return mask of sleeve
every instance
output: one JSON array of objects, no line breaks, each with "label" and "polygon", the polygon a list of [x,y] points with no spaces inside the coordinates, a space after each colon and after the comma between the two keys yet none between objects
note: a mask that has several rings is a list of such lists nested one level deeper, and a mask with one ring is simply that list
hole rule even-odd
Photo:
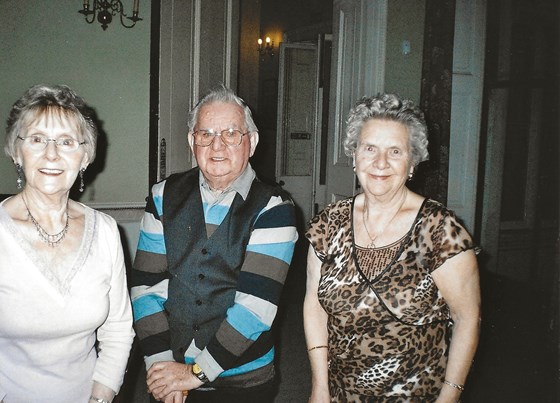
[{"label": "sleeve", "polygon": [[147,369],[156,361],[174,361],[170,346],[169,327],[164,305],[167,299],[169,275],[168,271],[162,221],[163,213],[163,192],[166,182],[162,182],[153,186],[147,202],[145,212],[141,222],[139,240],[131,274],[131,295],[134,318],[134,324],[141,348],[144,354]]},{"label": "sleeve", "polygon": [[106,232],[111,235],[107,240],[108,247],[113,249],[113,254],[109,296],[109,310],[107,318],[97,331],[98,348],[99,352],[93,376],[93,380],[98,382],[110,388],[117,394],[122,384],[134,336],[134,332],[132,328],[132,314],[126,279],[126,272],[121,241],[116,222],[111,219],[110,230]]},{"label": "sleeve", "polygon": [[259,337],[262,333],[270,330],[277,312],[279,302],[298,236],[296,227],[295,209],[292,200],[283,200],[279,197],[273,197],[261,212],[254,225],[247,248],[245,260],[241,269],[234,304],[227,310],[225,319],[214,336],[206,347],[195,359],[212,382],[220,373],[235,366],[237,360]]},{"label": "sleeve", "polygon": [[328,230],[329,216],[331,208],[331,205],[329,205],[310,220],[308,229],[305,235],[313,248],[315,253],[320,260],[324,262],[327,256],[328,244]]},{"label": "sleeve", "polygon": [[443,209],[441,218],[436,229],[433,233],[432,237],[432,241],[435,253],[432,254],[434,261],[432,267],[432,272],[441,266],[449,259],[466,250],[474,249],[474,245],[471,237],[467,230],[459,221],[454,213],[448,209]]}]

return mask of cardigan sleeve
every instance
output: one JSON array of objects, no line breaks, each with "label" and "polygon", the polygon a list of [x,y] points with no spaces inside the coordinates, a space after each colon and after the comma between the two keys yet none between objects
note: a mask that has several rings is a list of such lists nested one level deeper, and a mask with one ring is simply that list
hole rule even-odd
[{"label": "cardigan sleeve", "polygon": [[147,369],[156,361],[174,361],[170,346],[169,325],[163,305],[167,302],[169,274],[167,268],[166,252],[162,221],[163,215],[163,192],[166,182],[162,182],[153,186],[149,197],[141,224],[138,244],[131,274],[131,295],[134,318],[134,324],[141,348],[144,354]]},{"label": "cardigan sleeve", "polygon": [[237,359],[257,340],[262,333],[270,330],[278,309],[281,294],[291,261],[298,236],[296,227],[295,209],[292,200],[284,200],[278,196],[273,196],[255,222],[246,251],[246,256],[240,272],[234,303],[226,312],[226,317],[215,334],[206,347],[195,359],[211,381],[217,378],[223,371],[235,367]]}]

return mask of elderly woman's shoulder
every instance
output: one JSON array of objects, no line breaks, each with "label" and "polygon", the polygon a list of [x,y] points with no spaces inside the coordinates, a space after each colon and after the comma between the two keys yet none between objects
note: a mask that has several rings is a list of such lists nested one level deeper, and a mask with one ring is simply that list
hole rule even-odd
[{"label": "elderly woman's shoulder", "polygon": [[333,211],[337,211],[351,209],[354,200],[354,196],[351,197],[343,198],[339,200],[334,201],[330,203],[325,207],[323,211],[327,211],[328,212]]},{"label": "elderly woman's shoulder", "polygon": [[462,219],[451,209],[444,204],[436,200],[430,199],[426,199],[423,207],[422,216],[430,219],[442,222],[449,223],[462,226],[466,228],[466,226]]},{"label": "elderly woman's shoulder", "polygon": [[327,205],[314,217],[310,221],[310,223],[321,221],[328,221],[334,217],[339,219],[343,216],[350,216],[354,197],[348,197],[350,198],[345,198],[332,202]]},{"label": "elderly woman's shoulder", "polygon": [[109,214],[79,202],[75,202],[75,209],[74,211],[77,215],[79,217],[87,218],[88,216],[95,217],[97,222],[101,222],[108,225],[112,227],[116,227],[117,225],[116,219]]},{"label": "elderly woman's shoulder", "polygon": [[455,215],[454,211],[446,206],[445,204],[441,202],[434,199],[428,198],[427,198],[424,203],[424,210],[428,213],[448,215]]}]

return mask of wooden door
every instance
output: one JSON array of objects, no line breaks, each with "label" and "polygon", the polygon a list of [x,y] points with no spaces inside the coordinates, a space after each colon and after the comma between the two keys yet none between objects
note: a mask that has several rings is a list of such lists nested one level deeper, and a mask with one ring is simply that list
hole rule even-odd
[{"label": "wooden door", "polygon": [[387,0],[342,0],[334,2],[333,13],[333,47],[331,77],[329,136],[327,163],[327,203],[353,195],[360,190],[353,171],[352,160],[344,154],[343,143],[346,116],[358,97],[375,94],[383,90],[387,16]]},{"label": "wooden door", "polygon": [[319,62],[317,45],[306,43],[281,43],[280,50],[279,98],[278,104],[276,180],[291,194],[301,215],[300,228],[306,224],[314,212],[315,192],[317,180],[317,169],[320,147],[320,138],[319,134],[320,122]]}]

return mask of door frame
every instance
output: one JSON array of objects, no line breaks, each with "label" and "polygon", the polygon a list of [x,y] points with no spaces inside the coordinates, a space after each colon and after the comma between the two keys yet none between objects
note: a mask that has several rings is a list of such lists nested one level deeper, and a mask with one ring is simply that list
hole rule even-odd
[{"label": "door frame", "polygon": [[319,185],[321,138],[320,134],[322,117],[322,90],[320,87],[320,40],[319,43],[305,42],[281,42],[279,49],[279,68],[278,91],[276,155],[275,174],[277,182],[287,175],[283,175],[284,161],[286,149],[285,145],[286,135],[283,130],[287,126],[284,121],[284,116],[286,88],[285,82],[286,78],[286,49],[303,49],[314,50],[316,55],[315,86],[315,98],[314,103],[312,139],[311,184],[311,197],[309,206],[299,206],[304,209],[302,226],[314,215],[317,192]]}]

